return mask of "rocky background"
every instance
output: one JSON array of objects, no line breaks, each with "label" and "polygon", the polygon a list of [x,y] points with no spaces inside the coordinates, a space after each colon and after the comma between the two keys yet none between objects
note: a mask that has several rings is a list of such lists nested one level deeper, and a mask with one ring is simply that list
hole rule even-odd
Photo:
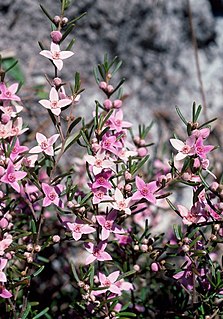
[{"label": "rocky background", "polygon": [[[88,113],[94,106],[94,101],[98,96],[93,74],[93,67],[102,60],[105,52],[111,57],[117,56],[124,61],[120,74],[126,78],[125,91],[128,96],[124,110],[130,120],[134,122],[140,121],[146,123],[161,113],[167,120],[175,118],[175,105],[179,105],[185,114],[190,114],[192,102],[202,103],[195,61],[195,56],[192,41],[187,0],[87,0],[77,1],[73,0],[67,16],[71,18],[87,11],[87,15],[77,23],[74,33],[76,40],[74,47],[75,54],[71,59],[67,60],[61,74],[62,78],[71,81],[75,72],[80,71],[83,85],[86,89],[79,108],[80,112]],[[42,41],[47,48],[50,43],[49,33],[50,24],[40,9],[39,3],[45,6],[53,16],[59,13],[56,0],[0,0],[0,50],[3,56],[15,56],[19,61],[20,66],[25,75],[25,82],[21,93],[28,111],[33,121],[39,121],[35,115],[46,113],[36,101],[33,106],[32,100],[35,96],[34,85],[47,83],[43,74],[52,69],[48,60],[39,55],[40,50],[37,41]],[[223,0],[190,0],[193,25],[196,36],[201,73],[208,110],[208,115],[221,117],[222,113],[223,41]],[[102,102],[102,96],[99,91],[99,97]]]}]

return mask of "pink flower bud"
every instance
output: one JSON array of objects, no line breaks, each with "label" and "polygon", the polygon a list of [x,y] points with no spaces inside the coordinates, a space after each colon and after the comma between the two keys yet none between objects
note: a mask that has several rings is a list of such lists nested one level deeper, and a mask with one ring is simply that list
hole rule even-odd
[{"label": "pink flower bud", "polygon": [[53,242],[56,243],[60,242],[60,236],[56,235],[55,234],[52,238]]},{"label": "pink flower bud", "polygon": [[60,16],[56,16],[53,18],[53,22],[57,25],[59,24],[61,20]]},{"label": "pink flower bud", "polygon": [[7,124],[10,120],[10,115],[8,114],[2,114],[1,118],[1,122],[4,124]]},{"label": "pink flower bud", "polygon": [[214,182],[213,182],[210,187],[211,190],[216,191],[218,190],[219,184],[220,183]]},{"label": "pink flower bud", "polygon": [[145,244],[142,244],[141,247],[141,249],[143,252],[147,252],[148,248],[149,247]]},{"label": "pink flower bud", "polygon": [[104,106],[106,110],[110,110],[112,107],[112,102],[108,99],[106,99],[103,104],[103,106]]},{"label": "pink flower bud", "polygon": [[141,140],[139,136],[135,136],[133,139],[134,143],[136,144],[140,144],[140,140]]},{"label": "pink flower bud", "polygon": [[130,192],[132,191],[132,185],[130,184],[126,184],[125,187],[125,191]]},{"label": "pink flower bud", "polygon": [[107,88],[108,93],[112,93],[114,91],[114,87],[112,85],[108,85]]},{"label": "pink flower bud", "polygon": [[63,26],[67,24],[69,20],[68,19],[67,17],[63,17],[62,22]]},{"label": "pink flower bud", "polygon": [[159,271],[159,267],[158,263],[154,262],[151,264],[151,269],[154,273],[155,272]]},{"label": "pink flower bud", "polygon": [[103,81],[99,83],[99,88],[103,90],[106,90],[107,88],[107,83]]},{"label": "pink flower bud", "polygon": [[58,44],[62,38],[62,33],[59,31],[52,31],[50,35],[52,40],[54,43]]},{"label": "pink flower bud", "polygon": [[113,102],[113,107],[117,109],[121,108],[122,104],[122,101],[118,99]]},{"label": "pink flower bud", "polygon": [[5,229],[8,225],[9,223],[7,219],[3,217],[2,219],[1,217],[0,224],[0,228]]},{"label": "pink flower bud", "polygon": [[140,266],[137,264],[136,263],[133,267],[133,269],[137,272],[141,271],[140,270]]},{"label": "pink flower bud", "polygon": [[147,155],[147,149],[144,147],[140,147],[138,150],[138,156],[143,157]]},{"label": "pink flower bud", "polygon": [[57,77],[53,79],[53,84],[57,87],[59,87],[62,83],[62,82],[61,78]]}]

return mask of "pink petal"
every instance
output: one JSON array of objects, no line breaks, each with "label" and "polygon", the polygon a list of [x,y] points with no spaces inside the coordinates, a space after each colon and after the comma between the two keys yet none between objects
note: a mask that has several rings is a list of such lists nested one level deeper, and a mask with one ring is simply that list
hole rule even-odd
[{"label": "pink petal", "polygon": [[101,252],[100,256],[97,258],[100,262],[101,261],[112,260],[112,257],[106,252]]},{"label": "pink petal", "polygon": [[91,253],[93,252],[94,247],[93,243],[89,242],[84,244],[86,250]]},{"label": "pink petal", "polygon": [[96,229],[90,226],[86,225],[84,225],[82,229],[82,233],[87,234],[92,233],[96,231]]},{"label": "pink petal", "polygon": [[4,289],[3,287],[2,292],[0,295],[2,298],[8,298],[12,297],[12,295],[5,287]]},{"label": "pink petal", "polygon": [[50,51],[46,50],[42,50],[39,54],[52,60],[52,53]]},{"label": "pink petal", "polygon": [[101,240],[103,240],[103,241],[107,239],[108,239],[109,235],[110,235],[110,231],[105,228],[102,228],[101,236]]},{"label": "pink petal", "polygon": [[117,202],[123,201],[123,195],[119,188],[117,188],[115,189],[115,193],[114,197]]},{"label": "pink petal", "polygon": [[53,59],[53,62],[59,71],[63,68],[63,61],[59,59],[57,60]]},{"label": "pink petal", "polygon": [[51,109],[51,104],[49,100],[40,100],[39,103],[44,107],[48,109]]},{"label": "pink petal", "polygon": [[50,45],[51,52],[60,52],[60,46],[57,44],[53,42],[51,42],[51,47]]},{"label": "pink petal", "polygon": [[180,152],[175,156],[175,160],[178,160],[176,161],[181,160],[188,156],[188,154],[184,154]]},{"label": "pink petal", "polygon": [[12,84],[12,85],[8,87],[8,91],[9,91],[13,94],[15,94],[17,92],[18,88],[18,83],[16,83]]},{"label": "pink petal", "polygon": [[61,59],[66,59],[72,56],[73,54],[74,56],[74,53],[70,51],[61,51],[60,54]]},{"label": "pink petal", "polygon": [[58,106],[58,107],[62,108],[72,103],[73,102],[69,99],[61,99],[60,101],[59,99]]},{"label": "pink petal", "polygon": [[58,93],[56,89],[53,87],[52,87],[50,91],[50,96],[49,94],[50,101],[58,101],[59,99]]},{"label": "pink petal", "polygon": [[43,204],[42,205],[43,207],[47,207],[47,206],[51,205],[52,201],[46,196],[43,200]]},{"label": "pink petal", "polygon": [[6,276],[4,272],[0,271],[0,282],[7,282],[7,280]]},{"label": "pink petal", "polygon": [[139,190],[145,186],[145,182],[142,180],[144,179],[142,179],[138,176],[136,176],[135,182],[136,180],[136,185]]},{"label": "pink petal", "polygon": [[99,224],[99,225],[104,226],[106,221],[107,220],[103,217],[105,216],[99,215],[95,217],[97,218],[96,219]]},{"label": "pink petal", "polygon": [[59,116],[60,112],[61,114],[61,109],[59,108],[55,108],[57,109],[51,109],[51,112],[57,116]]},{"label": "pink petal", "polygon": [[177,150],[180,151],[185,145],[185,143],[180,140],[176,139],[170,139],[170,142],[173,147]]},{"label": "pink petal", "polygon": [[20,192],[20,187],[18,183],[16,182],[12,183],[9,183],[13,189],[15,189],[19,194]]},{"label": "pink petal", "polygon": [[59,134],[55,134],[49,138],[48,141],[49,144],[52,145],[55,143],[59,136]]},{"label": "pink petal", "polygon": [[43,142],[47,141],[47,138],[41,133],[37,132],[36,135],[36,139],[39,145],[40,144]]},{"label": "pink petal", "polygon": [[99,272],[99,280],[102,285],[104,285],[104,281],[105,282],[107,278],[103,273]]},{"label": "pink petal", "polygon": [[18,171],[17,171],[13,174],[15,174],[16,180],[20,180],[24,178],[27,174],[26,172]]},{"label": "pink petal", "polygon": [[111,283],[114,283],[118,278],[120,274],[120,271],[116,271],[112,273],[108,276],[108,280],[109,279]]},{"label": "pink petal", "polygon": [[8,261],[6,258],[0,258],[0,270],[3,270],[5,267]]},{"label": "pink petal", "polygon": [[43,151],[41,147],[40,146],[36,146],[32,148],[29,150],[29,153],[41,153]]},{"label": "pink petal", "polygon": [[72,233],[73,238],[77,241],[82,237],[82,234],[81,233],[73,232]]},{"label": "pink petal", "polygon": [[140,191],[136,191],[133,195],[131,199],[132,199],[132,201],[138,200],[142,199],[142,193],[141,195]]},{"label": "pink petal", "polygon": [[52,146],[49,146],[48,148],[43,151],[47,154],[47,155],[52,156],[54,155],[54,151]]},{"label": "pink petal", "polygon": [[121,295],[121,291],[120,288],[113,284],[112,284],[109,289],[112,293],[116,294]]},{"label": "pink petal", "polygon": [[96,257],[95,256],[91,254],[92,255],[90,255],[86,258],[85,265],[87,265],[91,263],[96,260]]}]

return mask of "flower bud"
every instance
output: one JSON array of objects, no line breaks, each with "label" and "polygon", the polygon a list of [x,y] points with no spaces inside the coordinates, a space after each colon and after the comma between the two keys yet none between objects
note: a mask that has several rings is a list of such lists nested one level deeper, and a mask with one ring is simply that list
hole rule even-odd
[{"label": "flower bud", "polygon": [[147,149],[144,147],[140,147],[138,150],[138,156],[143,157],[147,155]]},{"label": "flower bud", "polygon": [[137,264],[136,263],[133,267],[133,269],[137,272],[141,271],[140,270],[140,266]]},{"label": "flower bud", "polygon": [[144,252],[147,252],[148,250],[148,246],[146,244],[142,244],[141,246],[141,250]]},{"label": "flower bud", "polygon": [[59,25],[59,24],[61,20],[60,16],[56,16],[53,18],[53,22],[57,25]]},{"label": "flower bud", "polygon": [[132,185],[130,184],[126,184],[125,187],[124,187],[126,192],[131,192],[132,190]]},{"label": "flower bud", "polygon": [[214,191],[217,191],[219,187],[219,183],[215,182],[214,182],[210,185],[210,189]]},{"label": "flower bud", "polygon": [[34,249],[36,252],[40,252],[41,250],[41,246],[40,245],[36,245],[35,244]]},{"label": "flower bud", "polygon": [[135,245],[134,248],[135,251],[139,251],[139,245]]},{"label": "flower bud", "polygon": [[53,242],[56,243],[60,242],[60,236],[56,235],[55,234],[52,238]]},{"label": "flower bud", "polygon": [[10,115],[6,114],[2,114],[1,118],[1,122],[4,124],[7,124],[10,120],[11,119]]},{"label": "flower bud", "polygon": [[58,31],[52,31],[50,35],[52,40],[55,44],[58,44],[62,38],[62,34],[61,32],[57,30]]},{"label": "flower bud", "polygon": [[62,25],[65,26],[68,22],[69,21],[67,17],[63,17],[62,21]]},{"label": "flower bud", "polygon": [[107,88],[108,93],[112,93],[114,91],[114,87],[112,85],[108,85]]},{"label": "flower bud", "polygon": [[151,269],[154,273],[155,272],[159,271],[159,267],[158,263],[154,262],[151,264]]},{"label": "flower bud", "polygon": [[106,90],[107,88],[107,83],[103,81],[99,83],[99,88],[103,90]]},{"label": "flower bud", "polygon": [[113,107],[117,109],[121,108],[122,104],[122,100],[116,99],[118,100],[114,100],[113,105]]},{"label": "flower bud", "polygon": [[104,106],[106,110],[110,110],[112,107],[112,102],[108,99],[106,99],[103,104],[103,106]]},{"label": "flower bud", "polygon": [[53,79],[53,83],[56,87],[60,87],[62,84],[62,82],[61,78],[57,77]]},{"label": "flower bud", "polygon": [[32,251],[33,250],[33,246],[30,242],[30,244],[28,244],[26,248],[27,248],[27,251]]}]

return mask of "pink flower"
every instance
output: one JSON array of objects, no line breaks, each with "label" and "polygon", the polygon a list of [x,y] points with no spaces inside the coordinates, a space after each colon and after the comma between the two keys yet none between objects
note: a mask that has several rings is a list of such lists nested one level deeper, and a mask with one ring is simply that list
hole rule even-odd
[{"label": "pink flower", "polygon": [[15,121],[14,120],[13,125],[11,129],[11,136],[18,136],[22,134],[28,130],[30,129],[26,128],[23,128],[23,121],[22,117],[17,117]]},{"label": "pink flower", "polygon": [[78,240],[82,237],[82,234],[88,234],[92,233],[96,231],[95,228],[92,227],[87,224],[84,224],[77,220],[73,223],[68,222],[67,225],[69,229],[70,230],[71,230],[73,238],[77,241]]},{"label": "pink flower", "polygon": [[10,161],[6,170],[5,173],[1,179],[1,182],[8,184],[18,192],[20,192],[20,187],[18,183],[18,181],[24,178],[27,174],[26,172],[18,171],[16,171],[12,162]]},{"label": "pink flower", "polygon": [[85,155],[85,159],[89,164],[93,166],[92,170],[93,170],[94,175],[100,174],[102,170],[106,168],[115,169],[115,165],[113,161],[110,160],[105,157],[106,156],[104,152],[100,152],[100,150],[95,156],[89,155]]},{"label": "pink flower", "polygon": [[175,149],[178,150],[178,154],[175,157],[176,160],[181,160],[188,156],[189,155],[193,155],[194,153],[194,148],[193,148],[195,140],[195,136],[190,136],[186,141],[186,143],[185,143],[178,139],[170,139],[170,142]]},{"label": "pink flower", "polygon": [[61,112],[61,108],[62,108],[70,104],[71,104],[72,101],[69,99],[63,99],[59,100],[59,96],[57,91],[53,86],[50,91],[49,100],[40,100],[39,103],[44,107],[51,110],[52,113],[58,116]]},{"label": "pink flower", "polygon": [[117,210],[122,211],[129,215],[131,214],[131,211],[129,207],[129,204],[131,200],[131,197],[125,199],[121,191],[117,188],[116,187],[114,197],[115,201],[116,202],[112,203],[113,208]]},{"label": "pink flower", "polygon": [[152,181],[152,182],[146,184],[140,177],[136,176],[136,183],[137,191],[133,194],[132,199],[133,200],[140,200],[143,198],[154,204],[156,203],[156,199],[154,195],[155,190],[156,192],[157,186],[156,181]]},{"label": "pink flower", "polygon": [[21,146],[18,138],[17,138],[14,146],[10,154],[10,158],[13,162],[18,156],[18,155],[27,151],[28,151],[28,147],[26,146]]},{"label": "pink flower", "polygon": [[11,135],[12,125],[12,121],[10,121],[5,124],[0,123],[0,138],[5,138],[3,139],[10,137]]},{"label": "pink flower", "polygon": [[107,291],[111,291],[110,292],[120,296],[121,295],[121,291],[120,286],[119,288],[117,284],[116,286],[116,282],[120,274],[120,271],[115,271],[106,277],[103,273],[99,272],[99,280],[101,285],[98,287],[106,287],[105,289],[99,290],[94,292],[94,295],[98,295],[103,293]]},{"label": "pink flower", "polygon": [[91,190],[93,193],[93,198],[92,200],[93,204],[97,204],[103,201],[111,201],[114,199],[108,195],[106,195],[107,189],[102,187],[98,187],[100,188],[91,188]]},{"label": "pink flower", "polygon": [[58,70],[61,70],[63,66],[63,62],[62,60],[66,59],[72,56],[74,53],[70,51],[61,51],[59,45],[52,42],[51,44],[50,51],[46,50],[41,51],[40,53],[41,55],[46,57],[53,61],[54,65],[56,66]]},{"label": "pink flower", "polygon": [[197,154],[200,158],[205,159],[206,159],[206,157],[207,153],[208,153],[214,149],[214,146],[210,145],[203,145],[203,138],[200,136],[197,140],[195,144],[194,145],[194,150],[195,154]]},{"label": "pink flower", "polygon": [[100,237],[103,241],[107,239],[112,231],[112,233],[117,233],[121,234],[125,232],[124,231],[121,227],[114,223],[114,221],[116,218],[117,214],[115,211],[111,211],[106,218],[104,216],[100,215],[96,216],[97,221],[102,228],[102,232]]},{"label": "pink flower", "polygon": [[0,95],[0,99],[3,100],[9,100],[20,101],[21,99],[15,93],[17,92],[18,88],[18,83],[15,83],[8,87],[8,89],[5,84],[6,83],[1,82],[0,85],[0,91],[1,91]]},{"label": "pink flower", "polygon": [[55,143],[59,136],[59,134],[55,134],[49,138],[47,138],[42,134],[38,132],[36,134],[36,139],[39,145],[34,147],[30,149],[29,153],[38,153],[43,152],[50,156],[53,156],[54,154],[53,144]]},{"label": "pink flower", "polygon": [[97,188],[102,187],[107,189],[111,189],[112,186],[111,185],[109,181],[108,181],[112,174],[111,171],[108,171],[100,173],[95,176],[95,180],[92,184],[92,188]]},{"label": "pink flower", "polygon": [[122,131],[123,128],[128,128],[132,126],[133,125],[129,122],[123,121],[123,112],[121,109],[113,113],[112,117],[111,115],[107,123],[108,127],[109,125],[111,130],[116,130],[118,132]]},{"label": "pink flower", "polygon": [[63,191],[64,187],[63,185],[59,184],[58,184],[55,186],[54,187],[49,185],[45,183],[42,183],[42,188],[45,195],[45,197],[43,200],[43,207],[47,207],[48,206],[52,203],[53,203],[57,206],[63,208],[63,204],[60,198],[59,197],[60,193]]},{"label": "pink flower", "polygon": [[191,209],[192,210],[189,210],[185,207],[181,205],[177,205],[178,210],[182,218],[182,222],[187,225],[192,225],[190,224],[201,222],[206,220],[207,219],[203,216],[202,215],[203,211],[201,208],[201,204],[197,202],[195,206],[194,204]]},{"label": "pink flower", "polygon": [[85,265],[87,265],[95,261],[96,260],[101,261],[105,261],[112,260],[112,257],[108,253],[104,251],[107,246],[107,243],[103,241],[102,241],[97,245],[92,244],[94,243],[88,242],[90,243],[85,243],[85,246],[86,250],[91,254],[86,258]]}]

